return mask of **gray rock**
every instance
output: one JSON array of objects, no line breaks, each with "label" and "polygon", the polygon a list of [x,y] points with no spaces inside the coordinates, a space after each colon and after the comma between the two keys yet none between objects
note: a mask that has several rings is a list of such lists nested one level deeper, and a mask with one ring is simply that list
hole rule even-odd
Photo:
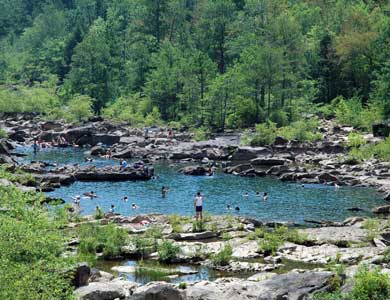
[{"label": "gray rock", "polygon": [[390,212],[390,205],[386,205],[382,206],[376,207],[372,209],[372,212],[376,214],[389,214]]},{"label": "gray rock", "polygon": [[163,282],[154,282],[146,285],[135,290],[133,294],[128,300],[186,300],[186,298],[183,291],[180,291],[175,285]]},{"label": "gray rock", "polygon": [[81,300],[113,300],[118,298],[123,299],[129,294],[124,288],[122,284],[114,282],[93,282],[87,286],[81,287],[75,290],[76,299]]},{"label": "gray rock", "polygon": [[192,241],[208,239],[214,238],[218,236],[217,233],[210,231],[203,231],[205,232],[189,233],[182,233],[172,234],[171,237],[172,238],[179,241],[179,240],[183,241],[190,240]]},{"label": "gray rock", "polygon": [[208,175],[209,173],[209,168],[208,168],[201,166],[188,166],[184,168],[179,171],[186,175],[201,176]]}]

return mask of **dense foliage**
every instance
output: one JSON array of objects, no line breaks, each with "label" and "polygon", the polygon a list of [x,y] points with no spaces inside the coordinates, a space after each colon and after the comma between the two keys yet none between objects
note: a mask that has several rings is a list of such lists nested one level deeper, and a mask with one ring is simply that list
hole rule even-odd
[{"label": "dense foliage", "polygon": [[390,24],[389,5],[387,1],[261,0],[79,0],[17,1],[0,0],[0,111],[39,111],[52,118],[65,117],[74,121],[82,121],[93,113],[102,113],[107,117],[137,125],[164,122],[174,122],[192,126],[218,129],[247,127],[270,120],[280,127],[299,120],[303,113],[314,112],[337,116],[340,122],[367,129],[372,122],[389,116],[389,73],[390,65],[388,61]]},{"label": "dense foliage", "polygon": [[65,237],[59,229],[63,223],[62,216],[49,213],[40,205],[42,197],[38,195],[26,194],[12,187],[0,187],[0,266],[0,280],[2,288],[0,288],[0,299],[32,300],[41,299],[62,300],[73,299],[69,279],[64,271],[68,269],[71,263],[70,259],[66,258],[62,255],[65,250]]}]

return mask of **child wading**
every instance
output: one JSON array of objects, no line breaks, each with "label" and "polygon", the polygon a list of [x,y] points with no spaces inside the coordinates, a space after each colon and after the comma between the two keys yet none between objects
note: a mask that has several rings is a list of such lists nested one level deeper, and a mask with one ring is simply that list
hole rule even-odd
[{"label": "child wading", "polygon": [[196,214],[196,220],[202,220],[202,216],[203,204],[204,198],[199,191],[194,199],[194,203]]}]

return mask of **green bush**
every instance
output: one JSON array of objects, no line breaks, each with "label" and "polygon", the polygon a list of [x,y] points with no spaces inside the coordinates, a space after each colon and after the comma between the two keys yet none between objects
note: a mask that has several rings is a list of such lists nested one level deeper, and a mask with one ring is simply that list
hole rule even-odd
[{"label": "green bush", "polygon": [[193,220],[192,227],[192,232],[202,232],[206,229],[204,220],[195,220],[194,222]]},{"label": "green bush", "polygon": [[7,132],[2,128],[0,128],[0,138],[7,138],[8,136]]},{"label": "green bush", "polygon": [[275,123],[269,122],[267,123],[261,124],[257,124],[256,127],[256,131],[250,143],[251,146],[262,146],[269,145],[273,144],[276,138],[277,134],[277,129]]},{"label": "green bush", "polygon": [[197,128],[194,128],[192,131],[194,135],[194,139],[197,141],[202,141],[207,140],[210,134],[209,129],[208,129],[205,127],[201,127]]},{"label": "green bush", "polygon": [[173,261],[173,260],[177,258],[177,256],[180,252],[180,247],[177,245],[173,244],[173,242],[169,241],[165,241],[160,244],[159,243],[158,249],[159,261],[162,262],[168,263]]},{"label": "green bush", "polygon": [[380,231],[380,224],[379,220],[371,218],[369,219],[368,219],[363,223],[362,228],[366,230],[366,235],[368,240],[371,241],[379,235]]},{"label": "green bush", "polygon": [[225,245],[223,249],[217,253],[212,256],[211,259],[212,263],[216,266],[224,266],[228,265],[231,259],[233,251],[232,252],[232,247],[228,244],[226,245]]},{"label": "green bush", "polygon": [[267,229],[264,227],[260,227],[262,228],[256,228],[255,231],[248,234],[247,237],[250,240],[255,240],[261,238],[263,238],[265,233],[267,232]]},{"label": "green bush", "polygon": [[270,233],[265,233],[263,239],[260,243],[260,248],[265,255],[276,255],[276,253],[278,249],[282,244],[283,246],[284,241],[282,237],[276,234]]},{"label": "green bush", "polygon": [[65,118],[70,121],[75,122],[81,122],[86,121],[93,116],[93,111],[92,107],[93,103],[94,100],[90,97],[86,95],[75,95],[69,102],[66,109]]},{"label": "green bush", "polygon": [[102,219],[104,217],[104,213],[102,209],[100,207],[96,207],[94,214],[94,218],[97,220]]},{"label": "green bush", "polygon": [[350,296],[354,300],[379,300],[390,299],[390,276],[386,274],[382,274],[379,269],[370,270],[366,267],[362,267],[355,276],[354,280],[355,284]]},{"label": "green bush", "polygon": [[43,195],[31,194],[24,193],[12,186],[7,187],[0,187],[0,195],[2,212],[0,214],[0,266],[0,280],[1,284],[0,293],[0,299],[17,299],[34,300],[38,299],[67,300],[73,299],[70,282],[63,270],[70,269],[74,261],[70,258],[62,255],[65,251],[66,241],[71,238],[65,232],[61,231],[63,224],[56,219],[52,211],[48,211],[39,204],[43,201]]},{"label": "green bush", "polygon": [[348,135],[348,139],[347,146],[352,148],[353,147],[358,148],[356,147],[360,147],[366,144],[366,141],[363,136],[358,133],[354,132],[352,132]]},{"label": "green bush", "polygon": [[105,226],[101,226],[94,224],[84,224],[80,226],[79,233],[80,240],[79,249],[80,252],[86,254],[94,254],[97,252],[101,252],[105,258],[114,258],[121,254],[121,247],[125,246],[128,240],[128,236],[127,232],[123,229],[119,228],[113,224],[109,224]]},{"label": "green bush", "polygon": [[349,158],[352,159],[356,160],[361,161],[367,160],[374,157],[375,158],[379,160],[386,161],[390,161],[390,138],[386,138],[386,139],[375,144],[367,144],[360,147],[355,147],[350,150],[349,154]]},{"label": "green bush", "polygon": [[278,129],[278,135],[283,137],[289,140],[297,140],[301,142],[312,142],[324,139],[323,138],[322,134],[318,132],[319,122],[315,119],[306,120],[298,121],[294,122],[288,126]]}]

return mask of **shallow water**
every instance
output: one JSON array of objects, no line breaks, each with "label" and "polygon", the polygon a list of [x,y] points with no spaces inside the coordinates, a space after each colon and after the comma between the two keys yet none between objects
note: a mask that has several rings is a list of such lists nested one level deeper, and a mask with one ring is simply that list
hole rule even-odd
[{"label": "shallow water", "polygon": [[[87,191],[95,191],[100,198],[92,199],[82,199],[81,204],[84,214],[92,214],[97,204],[107,211],[113,203],[116,207],[116,212],[126,215],[133,215],[145,213],[155,213],[193,215],[193,197],[197,191],[201,191],[205,196],[204,210],[212,214],[229,214],[250,216],[269,221],[276,220],[303,223],[305,219],[340,221],[357,214],[346,209],[352,207],[359,207],[365,210],[358,215],[370,215],[371,208],[385,203],[373,188],[343,187],[337,190],[330,186],[314,184],[307,184],[303,187],[296,183],[286,183],[270,177],[245,178],[217,172],[213,177],[203,177],[187,176],[179,173],[180,166],[171,167],[168,163],[161,162],[154,165],[156,173],[160,178],[147,181],[125,182],[77,182],[70,186],[61,188],[48,194],[53,197],[60,197],[71,203],[71,197]],[[19,159],[23,161],[40,160],[48,162],[89,164],[84,162],[83,149],[49,149],[41,151],[37,154],[33,154],[31,148],[20,148],[17,152],[25,152],[27,156]],[[110,164],[118,164],[118,161],[98,159],[92,163],[98,166]],[[254,195],[256,191],[268,193],[268,202],[263,202],[261,198]],[[165,199],[161,198],[161,186],[169,187],[170,191]],[[240,213],[225,208],[227,204],[240,207]],[[139,208],[135,210],[131,209],[131,203],[136,203]],[[128,196],[130,200],[126,203],[121,200],[124,196]],[[242,197],[244,192],[249,192],[249,197]]]}]

